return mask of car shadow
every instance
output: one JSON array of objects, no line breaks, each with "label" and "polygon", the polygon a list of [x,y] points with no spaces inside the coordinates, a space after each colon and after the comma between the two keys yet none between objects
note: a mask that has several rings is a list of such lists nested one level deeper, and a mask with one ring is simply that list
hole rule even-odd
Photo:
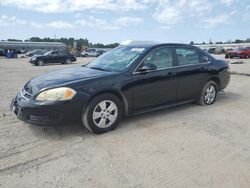
[{"label": "car shadow", "polygon": [[[189,111],[197,112],[202,110],[203,112],[207,110],[211,110],[214,106],[218,106],[230,103],[233,103],[242,97],[238,93],[228,92],[223,92],[223,91],[218,94],[216,102],[212,105],[208,106],[201,106],[194,103],[190,103],[178,106],[155,111],[132,116],[124,118],[119,125],[115,131],[115,132],[124,131],[124,129],[129,129],[129,131],[143,127],[149,127],[155,125],[147,122],[153,122],[152,119],[156,119],[160,120],[162,117],[167,118],[165,117],[178,114],[182,114]],[[90,132],[79,122],[72,124],[67,124],[55,127],[47,128],[42,128],[34,126],[29,126],[31,131],[35,134],[44,137],[58,137],[62,139],[67,137],[78,136],[84,137],[88,135],[96,136]],[[137,125],[139,126],[132,126]],[[105,133],[108,134],[110,133]]]}]

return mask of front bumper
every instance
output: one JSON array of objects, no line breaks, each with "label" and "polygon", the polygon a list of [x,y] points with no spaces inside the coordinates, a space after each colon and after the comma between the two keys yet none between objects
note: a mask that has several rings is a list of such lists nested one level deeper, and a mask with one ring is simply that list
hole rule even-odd
[{"label": "front bumper", "polygon": [[14,112],[18,119],[28,123],[44,127],[48,127],[61,124],[64,123],[73,122],[79,120],[81,116],[82,110],[84,106],[84,102],[82,100],[78,99],[73,100],[69,101],[44,102],[43,102],[32,100],[33,99],[28,100],[23,97],[20,92],[13,99],[10,106],[11,111]]},{"label": "front bumper", "polygon": [[36,64],[36,60],[29,60],[29,63],[34,64]]}]

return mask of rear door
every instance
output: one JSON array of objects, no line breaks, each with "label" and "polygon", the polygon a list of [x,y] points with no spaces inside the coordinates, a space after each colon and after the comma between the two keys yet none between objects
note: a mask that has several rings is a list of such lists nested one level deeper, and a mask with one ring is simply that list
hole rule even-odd
[{"label": "rear door", "polygon": [[[133,83],[132,84],[133,110],[135,110],[147,107],[150,107],[176,101],[177,92],[178,84],[176,77],[176,69],[174,66],[173,52],[171,47],[161,47],[151,52],[149,55],[146,56],[146,57],[141,63],[135,71],[132,76]],[[155,66],[156,69],[148,72],[141,72],[137,70],[145,65]]]},{"label": "rear door", "polygon": [[207,78],[206,74],[208,62],[200,62],[203,60],[201,60],[199,52],[194,48],[190,47],[176,47],[175,49],[175,53],[177,61],[178,71],[177,76],[179,81],[178,96],[178,100],[184,100],[191,99],[199,95]]},{"label": "rear door", "polygon": [[44,60],[46,63],[54,63],[54,51],[53,51],[49,53]]}]

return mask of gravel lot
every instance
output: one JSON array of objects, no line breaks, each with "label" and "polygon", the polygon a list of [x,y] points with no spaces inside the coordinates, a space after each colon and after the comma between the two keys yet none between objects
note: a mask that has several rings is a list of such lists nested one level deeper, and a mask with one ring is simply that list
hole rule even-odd
[{"label": "gravel lot", "polygon": [[[105,188],[116,187],[134,187],[139,188],[150,187],[187,187],[244,188],[250,188],[250,76],[232,75],[230,85],[218,95],[217,101],[213,106],[204,107],[192,104],[146,114],[125,119],[115,131],[101,135],[90,134],[82,125],[70,125],[55,129],[45,129],[29,126],[19,121],[9,110],[9,105],[12,98],[25,82],[33,77],[45,72],[73,66],[78,66],[91,60],[91,58],[78,58],[77,63],[70,65],[52,65],[41,67],[33,66],[27,63],[27,59],[16,59],[12,60],[0,59],[0,82],[1,86],[0,101],[0,187],[97,187]],[[232,71],[250,73],[250,60],[246,60],[244,64],[230,66]]]}]

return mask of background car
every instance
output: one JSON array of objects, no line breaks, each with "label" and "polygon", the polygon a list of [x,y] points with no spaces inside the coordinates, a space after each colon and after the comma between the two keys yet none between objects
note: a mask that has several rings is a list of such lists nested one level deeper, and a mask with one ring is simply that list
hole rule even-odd
[{"label": "background car", "polygon": [[217,55],[221,54],[225,54],[225,52],[226,52],[224,48],[220,47],[218,48],[216,48],[214,52],[214,54],[218,54]]},{"label": "background car", "polygon": [[42,55],[37,55],[33,56],[29,62],[35,65],[42,66],[46,64],[53,63],[69,64],[76,61],[76,60],[75,56],[64,51],[49,51]]},{"label": "background car", "polygon": [[84,50],[81,54],[83,58],[84,57],[89,57],[87,56],[97,57],[101,55],[100,51],[99,53],[98,50],[89,48],[89,49]]},{"label": "background car", "polygon": [[244,48],[238,48],[234,50],[230,50],[226,52],[225,58],[232,58],[236,57],[241,58],[250,58],[250,47],[246,47]]},{"label": "background car", "polygon": [[214,54],[214,53],[216,49],[217,48],[209,48],[208,51],[208,53],[213,54]]},{"label": "background car", "polygon": [[5,56],[6,54],[4,49],[0,49],[0,56]]},{"label": "background car", "polygon": [[103,50],[98,50],[97,53],[101,55],[106,52]]}]

